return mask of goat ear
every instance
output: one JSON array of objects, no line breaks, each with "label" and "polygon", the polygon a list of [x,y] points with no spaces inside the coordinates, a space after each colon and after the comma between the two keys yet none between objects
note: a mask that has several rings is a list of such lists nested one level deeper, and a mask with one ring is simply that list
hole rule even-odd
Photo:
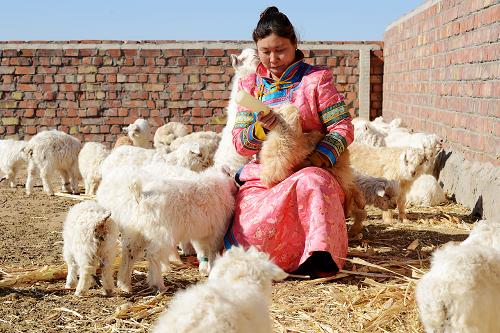
[{"label": "goat ear", "polygon": [[236,68],[238,67],[240,63],[238,58],[235,54],[231,54],[230,56],[231,60],[231,64],[234,69],[238,69]]},{"label": "goat ear", "polygon": [[376,192],[377,196],[382,197],[386,196],[385,195],[385,189],[378,189]]},{"label": "goat ear", "polygon": [[124,133],[128,133],[128,126],[126,126],[122,128],[122,132]]}]

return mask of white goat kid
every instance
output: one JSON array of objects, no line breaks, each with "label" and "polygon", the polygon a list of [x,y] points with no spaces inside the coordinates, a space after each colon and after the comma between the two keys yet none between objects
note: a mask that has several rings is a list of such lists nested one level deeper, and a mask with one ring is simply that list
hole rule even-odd
[{"label": "white goat kid", "polygon": [[0,172],[4,174],[0,178],[0,182],[8,180],[11,188],[15,188],[17,184],[16,180],[16,176],[20,169],[25,165],[27,160],[27,156],[23,149],[27,146],[27,141],[17,141],[8,139],[10,140],[0,140]]},{"label": "white goat kid", "polygon": [[33,189],[33,178],[37,168],[39,170],[44,190],[48,195],[55,195],[50,180],[50,176],[56,171],[61,175],[62,181],[62,190],[75,194],[79,194],[78,180],[80,175],[78,165],[78,156],[82,146],[78,139],[61,131],[53,130],[39,132],[30,140],[24,150],[28,156],[28,175],[26,183],[26,192],[29,196]]},{"label": "white goat kid", "polygon": [[152,332],[157,333],[169,331],[180,333],[199,333],[214,332],[237,333],[272,333],[272,323],[269,311],[271,303],[272,280],[280,281],[286,278],[287,274],[280,268],[270,261],[269,256],[252,248],[246,251],[238,247],[233,247],[217,260],[207,281],[178,292],[170,303],[167,310],[161,315],[155,324]]},{"label": "white goat kid", "polygon": [[149,166],[142,168],[117,168],[109,177],[104,177],[103,182],[97,193],[97,200],[113,212],[112,218],[119,224],[122,235],[122,263],[119,274],[118,285],[123,291],[131,291],[130,281],[133,264],[146,248],[150,269],[148,273],[148,284],[163,290],[164,284],[161,272],[161,263],[167,264],[166,259],[179,242],[191,241],[197,253],[200,264],[200,272],[207,273],[212,265],[233,211],[236,188],[234,181],[228,174],[215,167],[210,168],[199,174],[182,176],[174,180],[166,170],[169,166],[165,165],[161,168],[162,173],[157,172]]},{"label": "white goat kid", "polygon": [[147,148],[151,148],[151,131],[148,122],[144,119],[138,118],[140,119],[135,120],[134,123],[128,126],[123,129],[127,134],[129,138],[133,141],[133,145],[137,147]]},{"label": "white goat kid", "polygon": [[443,190],[439,185],[435,177],[429,174],[423,174],[416,178],[411,187],[406,197],[406,206],[420,206],[429,207],[436,206],[442,203],[446,202],[446,197]]},{"label": "white goat kid", "polygon": [[[424,151],[410,148],[382,147],[373,147],[366,145],[353,143],[348,147],[351,154],[351,163],[353,167],[359,171],[362,171],[369,175],[377,177],[383,177],[389,180],[394,180],[398,181],[400,190],[397,199],[397,205],[400,220],[406,222],[405,205],[406,199],[406,195],[417,176],[423,173],[427,159]],[[386,222],[392,222],[392,209],[385,212],[383,210],[383,220]]]},{"label": "white goat kid", "polygon": [[78,159],[79,170],[84,181],[86,195],[94,195],[96,190],[100,183],[101,179],[101,171],[100,166],[104,160],[109,155],[110,151],[102,144],[97,142],[86,142],[83,146],[79,154]]},{"label": "white goat kid", "polygon": [[99,265],[102,264],[102,284],[105,295],[111,295],[114,286],[113,279],[113,263],[115,255],[116,242],[118,235],[118,229],[116,225],[110,217],[111,212],[101,207],[94,201],[86,201],[73,206],[69,211],[64,224],[63,236],[64,240],[64,259],[68,267],[68,272],[66,282],[66,288],[74,288],[76,284],[78,274],[79,278],[75,293],[77,295],[81,295],[88,291],[93,281],[93,278]]},{"label": "white goat kid", "polygon": [[[358,187],[363,193],[366,205],[371,205],[380,209],[387,215],[389,210],[397,208],[397,199],[399,195],[399,183],[395,180],[391,180],[381,177],[374,177],[358,171],[354,173],[355,182]],[[354,206],[353,212],[354,222],[349,231],[349,236],[352,237],[361,232],[363,227],[362,222],[367,216],[365,211]]]},{"label": "white goat kid", "polygon": [[249,157],[243,156],[237,153],[232,142],[232,132],[235,122],[238,107],[235,101],[236,96],[240,79],[252,73],[254,73],[259,62],[259,59],[256,50],[248,48],[242,51],[240,55],[231,55],[231,62],[234,69],[235,73],[232,79],[232,85],[230,97],[227,109],[227,119],[226,124],[222,132],[222,137],[217,150],[214,156],[214,165],[225,165],[229,167],[231,174],[235,174],[237,170],[249,161]]},{"label": "white goat kid", "polygon": [[498,320],[498,308],[500,304],[500,250],[475,242],[464,242],[460,244],[448,243],[433,253],[430,271],[419,280],[416,290],[416,298],[420,316],[426,332],[431,333],[443,333],[500,332],[500,320]]},{"label": "white goat kid", "polygon": [[153,141],[154,141],[154,146],[156,149],[161,148],[169,148],[170,144],[176,139],[188,135],[188,127],[182,123],[176,122],[170,122],[165,124],[157,129],[155,133]]},{"label": "white goat kid", "polygon": [[352,120],[352,124],[354,125],[354,141],[358,143],[364,144],[376,147],[382,147],[386,146],[385,139],[386,134],[381,132],[368,120],[357,117]]},{"label": "white goat kid", "polygon": [[468,238],[462,243],[466,244],[472,244],[472,243],[492,248],[500,252],[500,220],[498,217],[497,219],[485,220],[481,220],[477,222],[470,234]]}]

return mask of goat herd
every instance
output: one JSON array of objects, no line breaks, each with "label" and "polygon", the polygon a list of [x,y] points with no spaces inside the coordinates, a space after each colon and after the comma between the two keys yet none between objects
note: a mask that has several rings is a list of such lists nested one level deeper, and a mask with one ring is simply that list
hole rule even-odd
[{"label": "goat herd", "polygon": [[[238,78],[256,69],[257,58],[254,50],[247,49],[231,59],[235,71],[226,127],[221,134],[207,131],[188,134],[188,128],[181,123],[170,122],[157,129],[152,141],[148,121],[140,118],[125,128],[127,135],[119,138],[110,152],[102,143],[88,142],[82,145],[77,138],[56,130],[42,131],[27,141],[0,140],[0,170],[12,187],[16,187],[16,173],[23,164],[27,164],[26,194],[32,193],[34,175],[39,172],[44,191],[51,196],[55,193],[50,178],[55,172],[61,175],[63,192],[79,193],[78,180],[83,179],[86,195],[95,195],[95,199],[79,203],[69,210],[64,225],[64,258],[68,267],[66,288],[76,288],[75,295],[84,294],[91,286],[96,269],[100,266],[104,293],[109,296],[114,290],[113,267],[117,239],[121,244],[121,261],[116,284],[124,292],[132,292],[131,277],[134,263],[145,255],[149,264],[148,285],[161,290],[165,289],[163,275],[170,270],[170,261],[179,258],[178,245],[184,253],[196,253],[201,274],[209,275],[208,281],[178,293],[155,325],[154,332],[191,332],[204,330],[211,332],[272,332],[269,315],[272,281],[285,279],[287,274],[271,262],[267,255],[254,249],[233,248],[216,260],[228,222],[232,216],[237,188],[233,177],[238,168],[247,162],[249,158],[238,155],[232,144],[231,130],[234,124],[237,107],[234,99]],[[410,204],[432,206],[446,201],[444,193],[430,172],[437,154],[441,148],[442,140],[434,134],[414,133],[402,126],[398,118],[387,124],[380,117],[371,122],[355,118],[353,122],[355,127],[355,140],[331,170],[346,193],[345,214],[354,218],[354,223],[349,232],[352,237],[362,231],[366,204],[381,208],[385,222],[391,222],[393,209],[397,208],[399,220],[406,221],[405,206]],[[424,325],[430,333],[439,327],[448,327],[442,332],[470,332],[471,327],[482,328],[476,332],[499,332],[499,325],[494,306],[500,298],[500,229],[498,221],[481,221],[466,241],[459,245],[448,245],[435,252],[431,270],[421,281],[417,289],[417,300]],[[294,165],[287,165],[291,159],[278,160],[272,150],[284,148],[271,142],[285,138],[296,160],[305,158],[319,138],[318,134],[303,135],[295,107],[289,105],[278,109],[279,123],[266,140],[261,150],[262,182],[270,186],[284,179],[292,172]]]}]

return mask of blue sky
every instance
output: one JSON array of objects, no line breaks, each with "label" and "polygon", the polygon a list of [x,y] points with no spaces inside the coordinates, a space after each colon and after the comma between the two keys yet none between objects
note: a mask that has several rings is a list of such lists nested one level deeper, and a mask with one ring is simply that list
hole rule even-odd
[{"label": "blue sky", "polygon": [[275,5],[290,18],[302,41],[326,40],[339,41],[382,40],[385,27],[426,1],[424,0],[364,0],[276,1],[272,2],[251,0],[216,1],[122,0],[85,0],[81,1],[67,0],[19,0],[21,1],[3,1],[0,14],[0,40],[54,40],[87,39],[139,40],[150,39],[185,40],[250,40],[252,31],[256,24],[261,11],[270,5]]}]

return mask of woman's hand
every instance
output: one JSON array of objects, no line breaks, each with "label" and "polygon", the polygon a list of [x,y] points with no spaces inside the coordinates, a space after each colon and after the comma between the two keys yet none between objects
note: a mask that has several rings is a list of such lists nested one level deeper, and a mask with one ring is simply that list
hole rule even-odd
[{"label": "woman's hand", "polygon": [[277,119],[277,114],[273,111],[272,110],[266,115],[265,116],[263,111],[259,112],[257,116],[257,120],[266,131],[269,131],[273,129],[277,124],[278,118]]}]

